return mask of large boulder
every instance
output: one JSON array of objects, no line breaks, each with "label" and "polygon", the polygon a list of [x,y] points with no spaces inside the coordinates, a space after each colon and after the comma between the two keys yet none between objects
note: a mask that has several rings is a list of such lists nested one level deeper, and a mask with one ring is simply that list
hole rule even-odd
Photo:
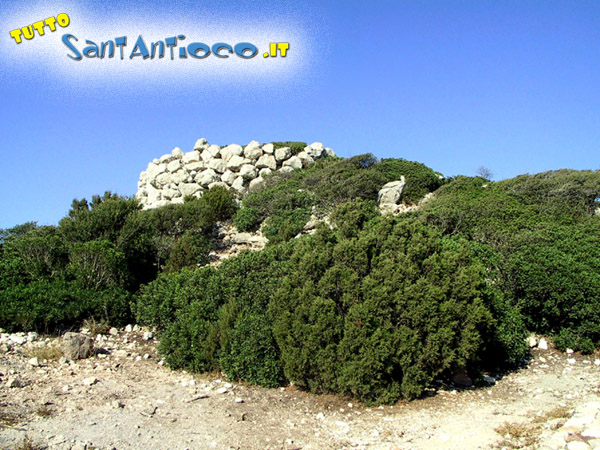
[{"label": "large boulder", "polygon": [[381,189],[378,194],[378,201],[379,205],[392,204],[394,205],[398,203],[401,197],[403,190],[406,185],[406,181],[403,175],[400,180],[390,182],[385,184]]},{"label": "large boulder", "polygon": [[70,360],[76,360],[88,358],[93,354],[93,339],[90,337],[80,333],[68,332],[63,335],[61,345],[61,349],[65,357]]}]

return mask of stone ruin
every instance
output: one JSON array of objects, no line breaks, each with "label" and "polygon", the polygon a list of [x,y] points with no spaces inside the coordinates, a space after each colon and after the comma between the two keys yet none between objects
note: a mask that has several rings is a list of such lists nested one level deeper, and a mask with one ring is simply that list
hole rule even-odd
[{"label": "stone ruin", "polygon": [[206,139],[198,139],[192,151],[185,153],[177,146],[172,152],[150,162],[146,170],[141,172],[136,196],[145,209],[158,207],[171,203],[183,203],[185,196],[201,196],[202,192],[214,186],[223,186],[242,194],[264,182],[264,177],[274,171],[289,172],[306,167],[319,158],[329,156],[336,156],[332,149],[324,147],[322,143],[316,142],[305,147],[304,150],[294,155],[289,147],[276,148],[272,142],[261,146],[257,141],[252,141],[244,147],[233,143],[224,147],[209,144]]}]

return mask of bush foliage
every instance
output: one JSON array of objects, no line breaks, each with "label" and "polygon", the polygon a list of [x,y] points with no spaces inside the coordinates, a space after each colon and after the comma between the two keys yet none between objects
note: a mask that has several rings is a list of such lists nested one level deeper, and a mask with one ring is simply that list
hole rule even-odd
[{"label": "bush foliage", "polygon": [[[372,154],[343,158],[324,158],[302,171],[272,173],[261,187],[245,196],[239,209],[231,191],[218,187],[181,203],[144,211],[136,200],[109,193],[87,200],[74,200],[68,215],[55,226],[38,226],[32,221],[0,232],[0,327],[9,330],[57,332],[81,325],[87,318],[120,326],[132,320],[156,328],[161,337],[159,350],[171,367],[199,372],[221,370],[231,378],[270,387],[291,383],[309,391],[351,395],[366,403],[387,403],[419,397],[432,381],[466,368],[470,374],[519,365],[529,353],[524,339],[530,331],[552,335],[557,346],[592,353],[600,346],[600,172],[559,170],[494,182],[476,176],[445,179],[424,165],[401,159],[377,160]],[[231,221],[241,232],[261,228],[271,244],[260,252],[245,251],[215,267],[207,265],[217,221]],[[401,201],[414,205],[429,191],[436,195],[417,211],[397,217],[381,217],[375,202],[381,186],[404,176],[407,182]],[[319,223],[314,234],[298,236],[312,215],[329,215],[332,227]],[[303,150],[305,142],[280,142],[275,147],[290,147],[295,154]]]}]

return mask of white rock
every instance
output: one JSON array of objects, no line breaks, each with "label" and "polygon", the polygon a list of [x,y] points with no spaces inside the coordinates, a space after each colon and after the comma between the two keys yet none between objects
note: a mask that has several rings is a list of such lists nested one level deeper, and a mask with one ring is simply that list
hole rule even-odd
[{"label": "white rock", "polygon": [[133,326],[130,324],[128,324],[125,328],[125,332],[130,333],[133,331]]},{"label": "white rock", "polygon": [[222,174],[227,170],[227,163],[225,160],[218,158],[220,159],[214,159],[210,160],[207,164],[208,168],[212,169],[216,172]]},{"label": "white rock", "polygon": [[6,387],[10,389],[13,388],[19,388],[23,387],[23,383],[20,379],[15,376],[10,376],[7,381],[6,383]]},{"label": "white rock", "polygon": [[192,172],[193,171],[197,171],[202,170],[206,168],[206,163],[203,161],[194,161],[185,165],[185,167],[188,171]]},{"label": "white rock", "polygon": [[313,158],[319,158],[324,154],[325,150],[322,143],[316,142],[304,148],[304,150],[307,154]]},{"label": "white rock", "polygon": [[274,153],[274,144],[270,143],[263,145],[262,149],[265,153],[272,154]]},{"label": "white rock", "polygon": [[183,152],[182,151],[179,147],[175,147],[172,151],[171,153],[173,157],[177,158],[181,158],[183,156]]},{"label": "white rock", "polygon": [[227,169],[231,170],[235,172],[238,171],[245,162],[245,159],[238,155],[234,155],[228,160],[227,165]]},{"label": "white rock", "polygon": [[310,156],[304,151],[301,151],[296,155],[302,162],[304,166],[314,163],[314,159]]},{"label": "white rock", "polygon": [[400,180],[390,182],[385,184],[381,189],[378,194],[378,202],[380,205],[385,204],[398,204],[401,197],[403,191],[406,185],[406,181],[403,175]]},{"label": "white rock", "polygon": [[159,162],[162,163],[167,163],[173,159],[173,156],[170,154],[165,154],[159,158]]},{"label": "white rock", "polygon": [[334,151],[330,148],[325,148],[323,153],[322,156],[335,157],[337,156]]},{"label": "white rock", "polygon": [[112,327],[111,329],[110,327],[109,334],[113,336],[117,336],[119,333],[117,329],[118,328]]},{"label": "white rock", "polygon": [[31,366],[38,367],[39,365],[39,361],[37,357],[34,357],[30,359],[29,358],[28,362]]},{"label": "white rock", "polygon": [[258,159],[262,154],[263,152],[258,142],[257,141],[253,141],[247,145],[244,150],[244,156],[249,159],[254,160]]},{"label": "white rock", "polygon": [[183,196],[192,196],[198,192],[201,189],[199,185],[195,183],[184,183],[179,186],[180,191]]},{"label": "white rock", "polygon": [[229,185],[226,183],[222,181],[218,181],[211,183],[208,186],[209,191],[211,189],[214,187],[219,186],[229,189]]},{"label": "white rock", "polygon": [[196,175],[195,180],[198,184],[199,183],[204,186],[208,186],[209,184],[220,180],[220,179],[219,175],[213,170],[211,169],[207,169],[202,172]]},{"label": "white rock", "polygon": [[542,339],[541,337],[538,344],[538,348],[544,350],[548,350],[548,344],[546,339],[542,337]]},{"label": "white rock", "polygon": [[245,164],[240,167],[239,175],[245,179],[246,180],[251,180],[257,177],[258,175],[258,170],[253,165],[249,164]]},{"label": "white rock", "polygon": [[287,159],[291,157],[292,155],[291,149],[288,147],[284,147],[275,150],[275,160],[279,162]]},{"label": "white rock", "polygon": [[98,381],[98,379],[94,377],[88,377],[83,380],[83,385],[88,386],[90,386],[96,384]]},{"label": "white rock", "polygon": [[259,176],[264,178],[272,173],[272,170],[269,168],[261,168],[259,172]]},{"label": "white rock", "polygon": [[197,140],[194,146],[194,150],[198,149],[199,148],[203,147],[207,144],[207,140],[205,138],[201,138]]},{"label": "white rock", "polygon": [[255,189],[259,186],[261,186],[264,182],[264,178],[260,177],[258,177],[250,181],[249,186],[249,190],[251,190]]},{"label": "white rock", "polygon": [[231,144],[221,149],[221,156],[224,160],[228,161],[234,156],[241,156],[243,153],[243,148],[239,145],[235,144]]},{"label": "white rock", "polygon": [[221,149],[220,146],[216,145],[212,144],[214,145],[211,145],[207,148],[208,152],[213,156],[211,157],[216,158],[220,157],[220,153]]},{"label": "white rock", "polygon": [[27,342],[27,338],[22,334],[12,334],[9,336],[9,340],[18,345],[22,345],[26,343]]},{"label": "white rock", "polygon": [[571,441],[567,443],[566,449],[569,450],[591,450],[591,448],[587,443],[580,441]]},{"label": "white rock", "polygon": [[187,164],[187,163],[200,161],[200,152],[198,151],[192,151],[184,154],[182,158],[183,163]]},{"label": "white rock", "polygon": [[236,404],[237,403],[244,403],[244,400],[241,398],[239,397],[234,400]]},{"label": "white rock", "polygon": [[203,162],[208,162],[213,159],[213,157],[211,153],[207,150],[205,150],[201,152],[200,156]]},{"label": "white rock", "polygon": [[187,179],[189,175],[188,174],[185,170],[181,169],[176,172],[172,174],[171,175],[170,179],[172,184],[179,184],[183,182]]},{"label": "white rock", "polygon": [[535,348],[538,344],[538,338],[534,335],[533,334],[528,337],[528,344],[530,348]]},{"label": "white rock", "polygon": [[274,171],[277,167],[277,162],[274,156],[272,155],[266,154],[262,156],[261,156],[256,163],[256,167],[259,169],[264,168],[268,168]]},{"label": "white rock", "polygon": [[152,339],[153,339],[153,333],[151,332],[144,332],[143,335],[143,340],[148,341]]},{"label": "white rock", "polygon": [[233,189],[239,192],[243,191],[244,189],[244,179],[240,176],[238,176],[234,181],[231,186]]},{"label": "white rock", "polygon": [[285,166],[281,168],[280,171],[284,173],[289,173],[294,171],[293,167]]},{"label": "white rock", "polygon": [[224,394],[228,392],[228,389],[224,387],[222,387],[218,389],[215,392],[218,394]]},{"label": "white rock", "polygon": [[570,364],[576,364],[576,359],[572,358],[568,358],[567,361]]},{"label": "white rock", "polygon": [[296,156],[292,156],[287,160],[283,162],[283,166],[285,167],[289,166],[293,169],[302,169],[303,165],[301,159]]},{"label": "white rock", "polygon": [[566,350],[567,355],[568,354],[573,354],[574,352],[572,349],[568,348]]},{"label": "white rock", "polygon": [[221,180],[226,183],[226,184],[231,185],[238,175],[236,174],[230,170],[226,170],[224,174],[221,176]]}]

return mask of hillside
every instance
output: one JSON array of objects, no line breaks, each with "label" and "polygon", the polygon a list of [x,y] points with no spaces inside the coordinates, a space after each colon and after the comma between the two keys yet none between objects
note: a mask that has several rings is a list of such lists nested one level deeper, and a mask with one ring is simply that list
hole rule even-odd
[{"label": "hillside", "polygon": [[[229,379],[267,387],[294,386],[302,390],[349,396],[369,406],[421,398],[437,378],[467,385],[485,385],[485,374],[519,368],[529,357],[527,338],[531,332],[549,336],[558,349],[592,354],[600,344],[600,172],[560,170],[495,182],[478,177],[445,177],[422,164],[402,159],[378,159],[369,153],[345,159],[320,145],[293,142],[243,146],[210,146],[204,141],[190,153],[177,152],[143,172],[137,199],[107,193],[90,200],[74,200],[68,215],[56,226],[37,227],[33,222],[2,231],[0,269],[0,327],[8,331],[60,332],[95,323],[119,327],[132,322],[153,328],[161,340],[157,350],[171,368],[197,372],[222,371]],[[209,263],[233,242],[240,245],[218,264]],[[202,166],[177,176],[185,157]],[[160,195],[149,189],[165,173],[173,174],[162,178]],[[267,173],[258,161],[277,164]],[[237,252],[244,247],[263,250]],[[173,184],[172,176],[181,178],[180,184]]]}]

